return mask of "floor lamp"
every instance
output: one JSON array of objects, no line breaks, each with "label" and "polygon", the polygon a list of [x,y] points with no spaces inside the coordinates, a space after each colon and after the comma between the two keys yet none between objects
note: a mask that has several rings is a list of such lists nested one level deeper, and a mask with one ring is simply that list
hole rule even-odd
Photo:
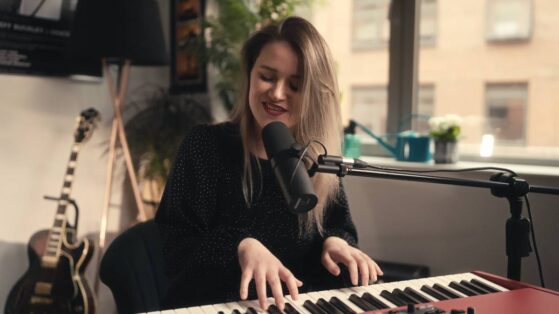
[{"label": "floor lamp", "polygon": [[[99,236],[99,262],[105,248],[109,206],[111,197],[114,166],[117,146],[121,147],[138,212],[139,221],[143,221],[147,219],[126,137],[122,115],[130,69],[131,65],[149,66],[166,65],[169,59],[165,45],[158,5],[154,0],[80,0],[77,6],[72,26],[69,51],[72,58],[78,62],[94,62],[102,64],[104,74],[108,87],[114,113],[110,141],[105,191]],[[110,70],[110,65],[115,65],[117,69],[116,85]],[[99,289],[99,276],[96,276],[95,291]]]}]

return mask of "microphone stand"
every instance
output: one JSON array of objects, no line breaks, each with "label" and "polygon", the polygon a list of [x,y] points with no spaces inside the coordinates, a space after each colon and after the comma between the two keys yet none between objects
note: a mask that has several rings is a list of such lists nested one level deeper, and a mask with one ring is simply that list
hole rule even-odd
[{"label": "microphone stand", "polygon": [[465,179],[425,175],[414,173],[405,173],[394,170],[378,170],[370,169],[366,163],[361,161],[357,164],[345,162],[346,158],[337,156],[321,155],[309,170],[309,175],[313,176],[316,172],[336,174],[339,178],[347,175],[354,176],[377,178],[412,181],[485,188],[489,188],[494,196],[507,198],[509,203],[511,216],[506,222],[506,253],[508,258],[507,269],[507,278],[520,281],[521,273],[521,258],[529,256],[532,250],[530,239],[531,222],[526,218],[522,216],[522,199],[528,192],[559,195],[559,188],[539,186],[531,186],[524,180],[519,177],[499,172],[491,176],[490,180]]}]

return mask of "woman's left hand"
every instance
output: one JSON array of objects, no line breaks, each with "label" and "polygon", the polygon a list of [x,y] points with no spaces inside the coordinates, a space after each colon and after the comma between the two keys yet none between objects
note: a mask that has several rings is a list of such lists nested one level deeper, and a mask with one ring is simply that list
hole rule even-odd
[{"label": "woman's left hand", "polygon": [[338,237],[331,236],[324,240],[321,259],[322,263],[327,270],[337,277],[340,273],[339,263],[343,263],[348,268],[351,282],[354,286],[358,284],[358,279],[360,276],[362,285],[368,285],[370,280],[375,281],[377,280],[377,276],[383,275],[382,271],[379,267],[369,256],[358,249],[351,246],[344,240]]}]

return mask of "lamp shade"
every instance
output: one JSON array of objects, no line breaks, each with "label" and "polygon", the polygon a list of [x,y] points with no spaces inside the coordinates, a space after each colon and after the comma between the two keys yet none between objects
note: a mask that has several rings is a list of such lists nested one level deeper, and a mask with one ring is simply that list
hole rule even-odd
[{"label": "lamp shade", "polygon": [[165,44],[158,4],[153,0],[79,0],[77,6],[72,25],[69,49],[70,56],[75,59],[88,60],[99,60],[103,58],[111,62],[129,59],[135,65],[165,65],[170,61]]}]

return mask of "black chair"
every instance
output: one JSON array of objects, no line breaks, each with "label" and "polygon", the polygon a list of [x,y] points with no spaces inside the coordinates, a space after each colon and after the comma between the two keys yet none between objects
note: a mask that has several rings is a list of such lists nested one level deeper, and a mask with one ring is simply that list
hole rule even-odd
[{"label": "black chair", "polygon": [[162,241],[158,231],[157,226],[153,220],[149,220],[136,225],[119,235],[108,248],[102,259],[100,269],[100,280],[109,287],[115,300],[119,313],[133,313],[155,311],[162,310],[162,301],[167,291],[169,284],[169,280],[164,272],[164,262],[162,252]]}]

